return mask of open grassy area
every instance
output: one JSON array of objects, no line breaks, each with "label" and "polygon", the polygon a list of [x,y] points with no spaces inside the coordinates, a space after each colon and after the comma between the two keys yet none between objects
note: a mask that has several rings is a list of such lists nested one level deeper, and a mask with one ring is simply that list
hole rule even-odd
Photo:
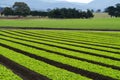
[{"label": "open grassy area", "polygon": [[0,22],[0,26],[3,27],[5,26],[10,27],[10,26],[13,27],[33,27],[48,28],[72,28],[87,29],[105,29],[116,30],[120,30],[120,18],[103,18],[99,19],[95,18],[93,19],[1,19]]},{"label": "open grassy area", "polygon": [[94,13],[94,18],[110,18],[110,14],[109,16],[108,13]]}]

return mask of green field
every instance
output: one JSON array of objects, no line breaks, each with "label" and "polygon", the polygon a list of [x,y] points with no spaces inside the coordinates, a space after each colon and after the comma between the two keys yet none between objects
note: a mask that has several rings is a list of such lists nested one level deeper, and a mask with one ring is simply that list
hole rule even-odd
[{"label": "green field", "polygon": [[[1,55],[23,66],[27,69],[29,69],[37,73],[46,77],[48,79],[42,79],[45,80],[120,80],[120,32],[90,32],[70,31],[64,31],[66,30],[61,31],[53,30],[54,31],[40,30],[0,30],[0,55]],[[33,21],[33,23],[36,23],[36,21],[43,21],[45,26],[46,25],[50,27],[50,26],[56,24],[52,24],[50,25],[44,23],[47,21],[46,23],[55,22],[62,22],[62,20],[58,20],[58,21],[54,20],[34,20],[26,20],[29,22]],[[83,21],[82,23],[87,20],[73,20],[76,21]],[[19,20],[15,22],[22,22],[26,23],[24,21]],[[8,20],[8,22],[14,21],[12,20]],[[69,24],[71,20],[68,20]],[[112,19],[115,20],[120,20],[118,19]],[[25,25],[26,24],[21,24],[21,25]],[[92,20],[90,21],[88,22],[92,22]],[[1,71],[5,71],[3,70],[0,71],[1,74]],[[67,23],[67,20],[66,21],[65,23]],[[0,70],[1,68],[1,66],[0,65]],[[109,25],[112,23],[108,24]],[[10,80],[12,79],[7,79]],[[15,79],[18,80],[20,79]]]},{"label": "green field", "polygon": [[109,16],[108,13],[94,13],[94,18],[104,18],[102,19],[106,18],[110,18],[110,14]]},{"label": "green field", "polygon": [[1,19],[0,22],[0,26],[3,27],[32,27],[47,28],[71,28],[86,29],[100,29],[115,30],[120,30],[120,18],[94,18],[92,19]]}]

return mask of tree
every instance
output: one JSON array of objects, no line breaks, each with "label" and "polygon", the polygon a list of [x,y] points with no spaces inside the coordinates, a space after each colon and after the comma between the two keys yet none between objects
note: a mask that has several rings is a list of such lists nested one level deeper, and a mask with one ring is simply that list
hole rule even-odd
[{"label": "tree", "polygon": [[115,16],[116,17],[120,17],[120,3],[119,3],[114,6],[110,6],[105,9],[105,12],[109,12],[108,13],[111,17]]},{"label": "tree", "polygon": [[54,9],[50,11],[48,16],[51,18],[63,18],[63,15],[62,17],[60,9],[56,8],[58,9]]},{"label": "tree", "polygon": [[100,13],[101,11],[101,9],[99,9],[95,12]]},{"label": "tree", "polygon": [[1,16],[4,9],[1,7],[0,8],[0,14]]},{"label": "tree", "polygon": [[69,9],[65,8],[60,8],[62,9],[57,8],[57,9],[50,10],[48,13],[48,17],[51,18],[92,18],[93,16],[93,15],[92,11],[88,10],[87,12],[85,11],[76,10],[75,8],[67,8]]},{"label": "tree", "polygon": [[92,14],[94,11],[95,13],[94,9],[91,9]]},{"label": "tree", "polygon": [[30,14],[30,9],[28,5],[26,3],[22,2],[15,2],[13,6],[13,8],[15,15],[16,15],[20,16],[18,17],[23,16],[25,17]]},{"label": "tree", "polygon": [[116,5],[116,10],[115,15],[116,17],[120,17],[120,3],[119,3],[117,4]]},{"label": "tree", "polygon": [[92,12],[92,10],[91,12],[88,8],[87,13],[87,18],[91,18],[94,17],[94,16]]},{"label": "tree", "polygon": [[104,12],[108,12],[108,13],[111,17],[115,16],[116,8],[114,6],[110,6],[104,10],[106,11]]},{"label": "tree", "polygon": [[48,12],[42,11],[31,11],[30,15],[35,16],[44,17],[48,16]]},{"label": "tree", "polygon": [[13,15],[13,13],[14,13],[12,9],[8,7],[5,7],[2,13],[3,14],[6,16]]},{"label": "tree", "polygon": [[31,10],[30,15],[35,16],[39,16],[38,13],[38,11],[32,11]]}]

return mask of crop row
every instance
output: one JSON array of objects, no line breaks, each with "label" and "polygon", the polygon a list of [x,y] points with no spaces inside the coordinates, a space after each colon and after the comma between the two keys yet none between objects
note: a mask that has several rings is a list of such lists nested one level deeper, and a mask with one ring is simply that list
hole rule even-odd
[{"label": "crop row", "polygon": [[[107,52],[98,50],[86,48],[84,47],[78,47],[64,44],[60,43],[51,42],[50,40],[49,42],[42,40],[44,41],[40,40],[34,40],[38,42],[41,41],[41,43],[47,43],[45,44],[55,45],[55,47],[59,47],[65,49],[70,49],[68,50],[72,49],[70,50],[78,52],[83,52],[88,54],[89,53],[93,55],[101,56],[110,58],[112,57],[117,58],[119,59],[119,55],[120,57],[119,53],[115,54],[110,52],[111,51]],[[27,39],[29,39],[28,37]],[[116,58],[115,60],[117,60]],[[33,37],[33,36],[32,35],[32,37]],[[118,51],[119,51],[119,50],[118,49]],[[110,57],[108,57],[108,56],[109,56]]]},{"label": "crop row", "polygon": [[[54,40],[55,36],[54,35],[54,39],[53,37],[48,37],[50,36],[45,37],[45,35],[41,34],[36,34],[34,35],[32,34],[32,38],[36,36],[37,35],[41,35],[39,37],[33,38],[35,39],[39,39],[39,38],[45,41],[48,41],[56,43],[56,42],[59,43],[73,45],[79,47],[83,46],[81,47],[83,47],[92,49],[97,50],[108,52],[111,52],[116,53],[120,52],[119,48],[120,49],[119,47],[115,47],[111,46],[113,47],[106,45],[102,45],[97,43],[97,44],[90,43],[80,42],[71,41],[67,40],[70,38],[66,39],[61,39],[61,37],[59,37],[55,39]],[[23,35],[24,33],[22,35],[22,36],[26,37],[31,38],[31,36],[28,36],[31,34],[26,35],[28,34],[24,35]],[[17,35],[21,36],[21,34],[18,34]],[[14,33],[13,31],[12,35]],[[16,34],[15,34],[15,35],[16,35]]]},{"label": "crop row", "polygon": [[[119,61],[116,61],[104,58],[101,57],[88,54],[77,52],[68,50],[61,48],[63,49],[60,48],[48,45],[47,45],[47,43],[50,44],[50,42],[46,42],[41,40],[36,40],[29,38],[27,38],[23,37],[22,39],[17,36],[14,35],[14,37],[10,38],[12,35],[8,34],[6,35],[10,35],[6,37],[2,36],[0,37],[3,38],[5,40],[6,38],[9,42],[11,40],[12,41],[16,41],[16,43],[19,42],[19,43],[22,42],[22,43],[32,45],[30,46],[34,45],[34,47],[38,47],[37,48],[52,52],[59,53],[59,52],[63,54],[68,55],[74,56],[80,58],[82,58],[95,61],[97,62],[106,63],[104,64],[114,65],[119,67],[119,63],[120,65]],[[53,44],[55,43],[51,43],[51,45]],[[42,44],[45,43],[46,43],[46,44]],[[92,57],[94,58],[91,58]]]},{"label": "crop row", "polygon": [[98,35],[102,35],[112,37],[120,37],[120,32],[104,32],[106,33],[97,32],[93,33],[95,32],[89,32],[92,34]]},{"label": "crop row", "polygon": [[8,48],[0,47],[0,50],[3,50],[0,52],[4,52],[3,53],[2,55],[20,64],[23,66],[25,66],[25,67],[41,74],[48,77],[49,78],[55,80],[64,80],[72,78],[70,79],[72,80],[77,79],[77,78],[85,80],[89,80],[89,79],[73,73],[67,71],[62,69],[60,69],[45,63],[41,61],[39,61],[37,60],[24,55],[21,53],[21,54],[18,52],[16,52],[12,50],[6,49]]},{"label": "crop row", "polygon": [[[56,40],[60,39],[64,41],[78,43],[88,44],[98,46],[110,48],[116,49],[120,49],[120,46],[115,44],[107,43],[103,43],[105,42],[109,42],[109,40],[105,41],[99,41],[99,39],[95,38],[95,41],[94,39],[90,40],[90,36],[89,38],[85,38],[81,37],[82,35],[76,38],[78,39],[75,39],[75,34],[74,36],[73,34],[74,37],[71,37],[72,35],[67,35],[69,34],[65,35],[64,34],[59,36],[60,33],[57,34],[56,32],[56,34],[50,33],[49,34],[45,33],[46,34],[42,33],[43,34],[39,33],[41,32],[35,33],[37,31],[33,31],[27,32],[29,31],[20,32],[22,31],[17,31],[17,32],[28,35],[39,37],[46,37],[44,38],[49,37],[49,39],[58,39]],[[14,32],[16,32],[15,30]],[[30,33],[32,34],[29,34]]]},{"label": "crop row", "polygon": [[[88,38],[84,38],[85,34],[86,36],[88,34],[83,32],[82,33],[76,32],[72,35],[77,35],[73,39],[70,33],[69,35],[67,32],[60,33],[56,31],[53,31],[53,33],[47,34],[47,31],[22,31],[7,31],[3,30],[1,31],[0,32],[0,48],[1,52],[0,54],[21,65],[35,72],[45,76],[50,79],[55,80],[77,80],[75,79],[84,80],[88,80],[92,79],[97,80],[101,79],[104,80],[109,80],[120,79],[120,65],[120,56],[119,51],[120,53],[119,47],[116,43],[114,47],[113,48],[111,44],[107,43],[101,44],[103,40],[98,41],[98,43],[94,43],[100,39],[100,38],[97,39],[89,42],[89,40],[85,42],[87,44],[85,44],[81,42],[85,40],[83,39],[90,39],[87,37],[93,34],[93,37],[94,37],[98,36],[92,33],[91,34],[86,37]],[[104,41],[108,40],[109,36],[104,39],[106,40]],[[78,35],[82,35],[83,37],[81,37]],[[104,37],[105,36],[101,37],[102,38],[104,38]]]},{"label": "crop row", "polygon": [[[57,32],[54,31],[48,34],[47,33],[47,31],[42,33],[43,32],[38,31],[37,33],[38,33],[44,34],[45,36],[45,34],[57,37],[63,36],[62,37],[62,38],[65,37],[72,39],[80,40],[89,41],[100,43],[105,44],[106,43],[107,44],[111,44],[115,43],[113,46],[117,43],[116,42],[118,43],[120,38],[119,37],[115,37],[114,39],[114,36],[112,37],[101,35],[103,34],[99,35],[95,34],[95,32],[91,33],[93,32],[89,33],[91,32],[71,32],[73,31],[67,32],[69,31],[63,32],[59,32],[55,31]],[[26,31],[28,32],[32,32],[36,33],[35,31]],[[72,37],[73,36],[75,37]]]},{"label": "crop row", "polygon": [[[4,66],[0,64],[0,80],[23,80],[12,72],[12,71],[8,69]],[[0,48],[0,50],[1,50],[1,49]]]},{"label": "crop row", "polygon": [[[29,53],[37,55],[51,60],[59,62],[65,64],[75,67],[79,69],[86,70],[91,72],[98,73],[99,77],[100,75],[107,76],[114,78],[119,79],[118,75],[120,75],[120,72],[117,70],[116,70],[109,68],[93,64],[83,61],[73,59],[62,56],[56,54],[52,54],[49,52],[43,51],[45,50],[40,50],[33,48],[30,46],[25,45],[21,44],[20,44],[20,42],[25,44],[25,43],[33,45],[36,45],[34,44],[25,42],[21,40],[22,41],[18,40],[19,41],[12,39],[12,41],[16,41],[19,42],[19,43],[15,43],[10,41],[8,41],[1,39],[1,43],[15,48],[19,49],[23,51],[29,52]],[[39,45],[39,46],[44,47],[46,46]],[[46,48],[48,48],[47,46]],[[105,71],[107,72],[104,72]]]}]

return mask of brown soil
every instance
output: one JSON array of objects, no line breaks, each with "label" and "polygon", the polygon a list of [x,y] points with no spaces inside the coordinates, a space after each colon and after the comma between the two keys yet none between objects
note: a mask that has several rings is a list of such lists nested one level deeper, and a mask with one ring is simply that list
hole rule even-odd
[{"label": "brown soil", "polygon": [[16,29],[30,30],[73,30],[86,31],[120,31],[118,28],[118,30],[116,29],[86,29],[72,28],[51,28],[37,27],[16,27],[8,26],[4,26],[2,27],[1,25],[0,29],[13,29],[11,30]]},{"label": "brown soil", "polygon": [[[51,60],[40,56],[38,56],[28,52],[15,48],[2,43],[0,43],[1,46],[9,49],[21,54],[23,54],[32,58],[42,61],[46,63],[57,67],[60,68],[67,70],[71,72],[73,72],[77,74],[79,74],[83,76],[85,76],[89,78],[92,78],[94,80],[116,80],[110,77],[105,76],[97,73],[91,72],[81,69],[75,67],[65,64]],[[22,71],[20,70],[16,69],[19,71]],[[36,76],[35,78],[34,76],[34,80],[35,80]],[[4,61],[3,59],[2,61]],[[36,79],[37,80],[39,78]],[[31,80],[30,78],[29,80]]]},{"label": "brown soil", "polygon": [[13,61],[7,58],[2,55],[0,55],[0,63],[4,65],[8,68],[12,70],[13,72],[19,76],[24,80],[51,80],[49,79],[48,78],[33,71],[32,71],[29,69],[17,63],[16,63]]}]

